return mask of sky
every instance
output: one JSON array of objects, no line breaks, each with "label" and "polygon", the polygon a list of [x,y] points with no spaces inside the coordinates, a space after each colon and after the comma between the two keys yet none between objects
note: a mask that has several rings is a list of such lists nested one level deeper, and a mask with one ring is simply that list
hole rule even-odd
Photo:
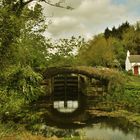
[{"label": "sky", "polygon": [[[75,9],[73,10],[69,10],[53,7],[43,3],[44,13],[44,14],[48,20],[51,20],[51,24],[49,24],[48,28],[45,33],[45,36],[50,37],[57,38],[67,38],[73,36],[81,36],[87,39],[91,39],[93,36],[103,32],[108,26],[110,29],[114,26],[117,27],[122,24],[122,23],[127,21],[131,24],[135,24],[138,21],[140,21],[140,0],[61,0],[66,2],[64,3],[71,6]],[[58,0],[53,0],[56,1]]]}]

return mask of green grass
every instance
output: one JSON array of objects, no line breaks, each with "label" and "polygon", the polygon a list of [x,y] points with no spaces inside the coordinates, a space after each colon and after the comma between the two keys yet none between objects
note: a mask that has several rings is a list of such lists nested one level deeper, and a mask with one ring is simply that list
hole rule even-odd
[{"label": "green grass", "polygon": [[[112,92],[112,94],[107,94],[104,98],[103,102],[105,102],[104,105],[104,106],[108,108],[108,110],[112,110],[121,109],[126,110],[137,113],[140,113],[140,109],[139,111],[140,105],[140,77],[138,76],[130,76],[126,75],[126,78],[127,80],[124,85],[124,91],[122,92]],[[101,102],[99,106],[103,106],[103,105]]]},{"label": "green grass", "polygon": [[134,89],[132,88],[136,89],[140,89],[140,76],[129,76],[125,75],[127,76],[127,80],[126,85],[125,83],[126,88],[130,89]]}]

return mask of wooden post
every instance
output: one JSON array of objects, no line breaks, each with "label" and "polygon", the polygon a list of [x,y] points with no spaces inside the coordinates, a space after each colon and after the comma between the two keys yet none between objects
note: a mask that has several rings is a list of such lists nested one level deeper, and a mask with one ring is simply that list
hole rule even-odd
[{"label": "wooden post", "polygon": [[67,107],[67,75],[65,73],[64,78],[64,90],[65,98],[64,103],[64,107]]},{"label": "wooden post", "polygon": [[78,94],[77,92],[78,96],[78,102],[80,97],[79,96],[80,92],[79,94],[80,88],[80,78],[79,74],[77,74],[78,78],[77,89],[78,87]]}]

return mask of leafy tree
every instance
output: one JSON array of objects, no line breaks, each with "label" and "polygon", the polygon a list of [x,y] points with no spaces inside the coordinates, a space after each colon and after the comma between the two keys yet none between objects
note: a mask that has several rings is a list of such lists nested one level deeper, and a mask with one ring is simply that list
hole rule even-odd
[{"label": "leafy tree", "polygon": [[0,63],[1,69],[4,68],[11,63],[11,62],[13,55],[13,48],[15,52],[15,50],[14,45],[18,43],[19,42],[22,32],[26,30],[31,36],[31,32],[36,34],[38,32],[44,31],[46,27],[45,22],[45,18],[43,17],[41,5],[40,6],[39,2],[44,2],[49,5],[63,8],[72,9],[70,6],[65,6],[62,1],[59,1],[55,3],[51,0],[40,0],[36,1],[36,5],[35,5],[34,9],[29,9],[28,5],[35,0],[0,0],[0,44]]},{"label": "leafy tree", "polygon": [[46,48],[46,42],[45,37],[39,35],[31,34],[25,34],[28,36],[23,36],[22,40],[19,42],[15,44],[16,48],[16,49],[14,48],[13,54],[14,56],[12,61],[15,61],[12,63],[16,64],[20,64],[19,63],[24,66],[27,66],[28,65],[32,67],[32,68],[41,67],[45,66],[46,64],[46,55],[48,55],[46,51],[45,52]]},{"label": "leafy tree", "polygon": [[114,37],[119,39],[122,40],[123,36],[123,34],[126,30],[130,28],[130,24],[126,21],[125,23],[121,23],[123,24],[121,25],[117,28],[115,28],[115,26],[111,29],[113,30],[109,30],[108,28],[105,29],[104,34],[105,38],[108,39],[110,37]]},{"label": "leafy tree", "polygon": [[102,34],[97,36],[92,40],[91,40],[84,46],[82,48],[79,53],[79,60],[83,63],[85,64],[83,65],[99,66],[111,67],[112,65],[112,63],[115,58],[114,53],[112,47],[112,41],[110,40],[106,40]]},{"label": "leafy tree", "polygon": [[115,60],[116,64],[115,65],[120,68],[124,68],[125,66],[126,53],[127,51],[125,47],[124,46],[123,42],[117,38],[110,38],[111,41],[112,39],[112,46],[115,57]]},{"label": "leafy tree", "polygon": [[115,25],[112,29],[112,36],[115,37],[117,36],[117,28],[116,30]]},{"label": "leafy tree", "polygon": [[35,99],[42,93],[39,83],[42,78],[42,76],[34,71],[32,67],[37,66],[42,62],[35,62],[35,60],[41,59],[43,51],[45,44],[45,38],[40,33],[45,30],[46,26],[45,20],[42,14],[42,10],[41,5],[37,4],[35,5],[34,10],[29,9],[26,5],[20,12],[18,8],[14,9],[18,1],[11,0],[11,1],[2,0],[0,7],[0,32],[1,36],[0,37],[0,94],[3,98],[1,99],[3,100],[0,104],[0,110],[3,112],[0,112],[1,116],[3,115],[8,108],[9,113],[16,112],[16,110],[12,109],[9,110],[8,107],[12,106],[20,108],[23,104]]},{"label": "leafy tree", "polygon": [[76,63],[76,58],[78,51],[84,42],[84,39],[80,36],[77,38],[73,36],[69,39],[60,39],[54,42],[53,43],[50,39],[50,43],[48,43],[48,53],[49,51],[48,58],[48,65],[51,66],[58,66],[71,65],[75,65]]},{"label": "leafy tree", "polygon": [[[23,105],[29,101],[35,100],[38,96],[42,94],[42,90],[39,83],[42,79],[42,76],[33,70],[36,67],[45,66],[46,62],[47,50],[46,48],[47,44],[45,38],[42,34],[45,30],[47,26],[45,19],[42,12],[42,6],[38,2],[43,1],[50,5],[58,7],[70,9],[70,7],[61,6],[61,3],[51,3],[54,1],[48,0],[38,0],[34,8],[30,9],[28,6],[33,0],[0,0],[0,95],[2,98],[2,102],[0,102],[0,116],[5,116],[5,112],[8,108],[9,114],[10,114],[20,110]],[[17,111],[16,109],[17,106]]]},{"label": "leafy tree", "polygon": [[[11,1],[9,4],[8,1],[3,1],[4,5],[1,5],[1,12],[0,18],[1,16],[0,25],[0,32],[1,34],[0,38],[1,42],[0,51],[0,55],[1,59],[0,64],[1,64],[1,68],[5,68],[8,65],[13,64],[14,53],[18,50],[18,45],[22,40],[21,36],[22,36],[24,32],[32,33],[41,32],[38,30],[41,30],[46,27],[45,26],[41,10],[42,10],[41,6],[37,4],[34,11],[29,9],[28,7],[25,7],[19,15],[19,13],[17,14],[18,11],[14,11],[13,8],[12,10],[14,1]],[[35,31],[35,27],[39,27],[36,29]]]},{"label": "leafy tree", "polygon": [[123,41],[125,48],[131,52],[133,54],[140,54],[140,31],[136,29],[133,27],[132,27],[126,31],[123,35]]},{"label": "leafy tree", "polygon": [[107,40],[111,35],[111,32],[108,27],[105,29],[104,35]]}]

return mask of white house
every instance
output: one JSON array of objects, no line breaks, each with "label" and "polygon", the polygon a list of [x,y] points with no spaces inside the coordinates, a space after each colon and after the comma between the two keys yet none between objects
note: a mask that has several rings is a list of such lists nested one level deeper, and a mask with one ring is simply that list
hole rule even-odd
[{"label": "white house", "polygon": [[140,75],[140,55],[131,55],[129,51],[127,51],[127,55],[125,63],[125,67],[126,71],[132,70],[133,74],[136,75]]}]

